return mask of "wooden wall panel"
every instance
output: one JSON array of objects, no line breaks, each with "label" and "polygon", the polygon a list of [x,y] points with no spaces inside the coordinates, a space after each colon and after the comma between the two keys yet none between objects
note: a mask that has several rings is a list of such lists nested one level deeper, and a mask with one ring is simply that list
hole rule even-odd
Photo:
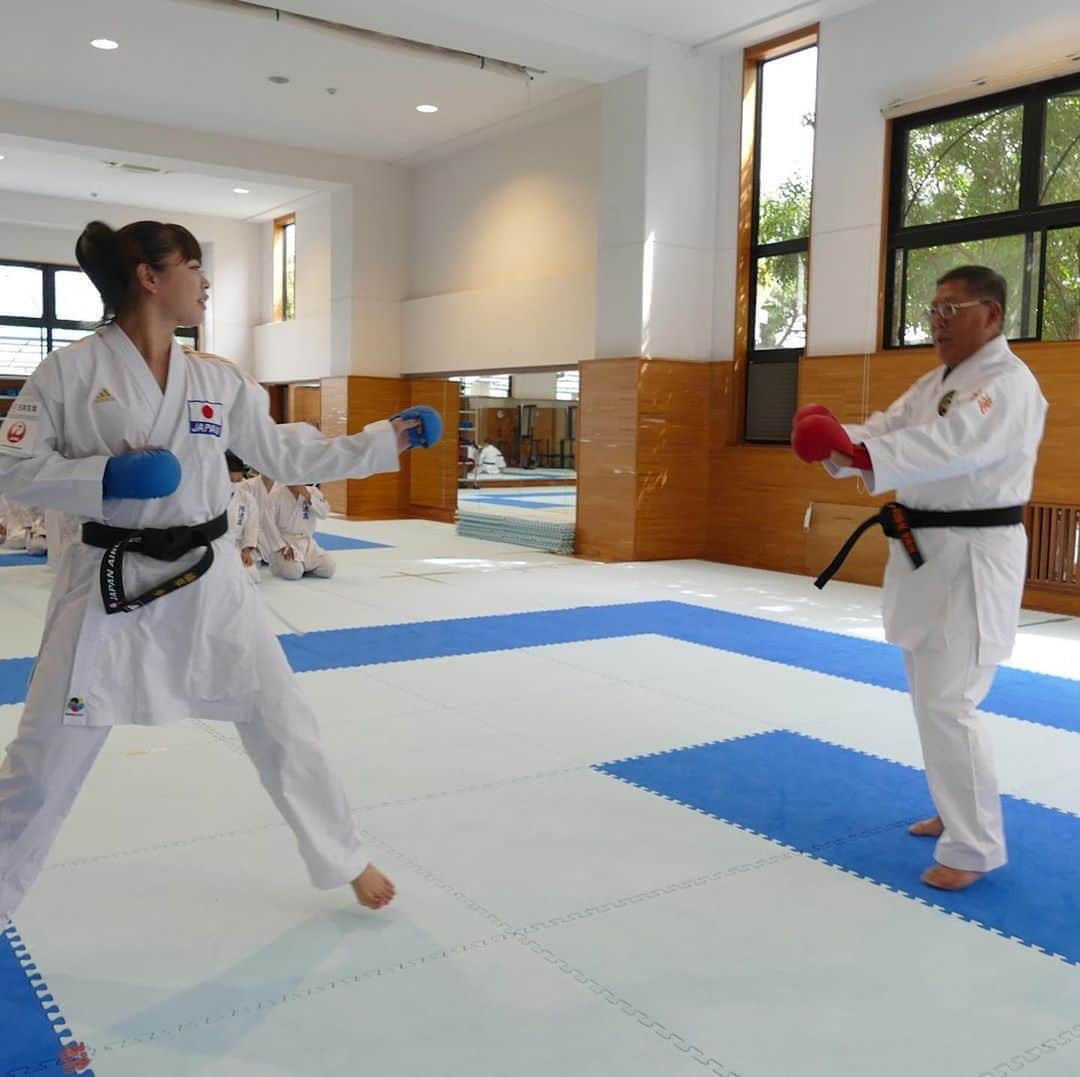
[{"label": "wooden wall panel", "polygon": [[798,402],[800,407],[813,402],[828,407],[841,422],[859,422],[863,417],[863,357],[844,356],[840,357],[809,357],[800,361],[798,387]]},{"label": "wooden wall panel", "polygon": [[[875,511],[876,506],[871,504],[856,505],[814,502],[811,507],[809,528],[804,530],[805,540],[805,554],[803,570],[807,575],[815,577],[827,567],[855,529]],[[873,528],[861,538],[834,579],[877,586],[881,584],[889,543],[880,528]]]},{"label": "wooden wall panel", "polygon": [[[410,471],[410,462],[407,454],[402,460],[401,472],[374,476],[361,480],[347,480],[346,516],[355,519],[391,519],[405,517],[408,498]],[[408,405],[408,382],[401,379],[364,376],[348,376],[347,433],[359,433],[368,423],[386,418]]]},{"label": "wooden wall panel", "polygon": [[710,364],[651,359],[641,362],[638,386],[637,477],[635,559],[644,560],[702,557],[705,553],[708,518],[709,399],[710,387]]},{"label": "wooden wall panel", "polygon": [[[346,377],[322,379],[320,387],[320,411],[322,422],[322,431],[327,437],[347,434],[348,386]],[[322,488],[333,512],[344,515],[347,510],[347,483],[344,480],[322,484]]]},{"label": "wooden wall panel", "polygon": [[636,358],[591,360],[581,364],[581,402],[579,412],[578,470],[577,550],[581,556],[609,561],[630,560],[634,558],[637,486],[636,463],[638,428],[638,377],[641,361]]},{"label": "wooden wall panel", "polygon": [[1080,504],[1080,454],[1077,450],[1077,433],[1080,429],[1080,341],[1050,344],[1017,345],[1015,350],[1028,364],[1039,381],[1049,405],[1046,429],[1040,450],[1033,497],[1037,502]]},{"label": "wooden wall panel", "polygon": [[321,430],[321,390],[320,386],[302,385],[288,385],[288,421],[307,423]]},{"label": "wooden wall panel", "polygon": [[457,382],[429,379],[410,379],[407,383],[410,405],[424,404],[439,410],[444,422],[444,435],[439,445],[427,450],[412,450],[409,454],[409,514],[453,523],[457,511],[458,445],[456,434],[459,426],[460,388]]}]

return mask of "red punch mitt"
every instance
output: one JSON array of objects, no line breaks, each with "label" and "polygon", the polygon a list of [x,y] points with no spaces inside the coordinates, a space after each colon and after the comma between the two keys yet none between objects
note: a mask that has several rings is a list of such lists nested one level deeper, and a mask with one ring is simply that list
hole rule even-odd
[{"label": "red punch mitt", "polygon": [[827,459],[832,452],[836,451],[852,457],[852,465],[861,470],[872,470],[872,461],[864,445],[853,445],[846,431],[832,415],[816,413],[803,418],[796,426],[792,435],[792,446],[797,456],[805,462],[817,462]]}]

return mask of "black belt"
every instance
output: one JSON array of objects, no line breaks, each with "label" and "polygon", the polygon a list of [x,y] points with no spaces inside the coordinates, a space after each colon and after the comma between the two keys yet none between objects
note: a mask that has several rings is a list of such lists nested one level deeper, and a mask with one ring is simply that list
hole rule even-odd
[{"label": "black belt", "polygon": [[919,529],[960,527],[970,528],[1011,526],[1024,523],[1024,506],[980,510],[940,511],[912,509],[897,502],[889,502],[877,513],[858,526],[831,563],[817,579],[814,584],[819,589],[824,587],[840,568],[862,535],[874,525],[879,523],[887,537],[900,540],[915,570],[925,562],[912,531]]},{"label": "black belt", "polygon": [[[130,612],[196,581],[208,571],[214,560],[212,542],[228,531],[227,512],[218,517],[194,527],[178,526],[168,528],[124,529],[87,521],[82,527],[82,540],[85,544],[105,550],[100,567],[100,589],[106,613]],[[196,549],[205,550],[199,561],[180,574],[132,599],[127,598],[123,584],[123,560],[126,552],[135,552],[160,561],[171,562]]]}]

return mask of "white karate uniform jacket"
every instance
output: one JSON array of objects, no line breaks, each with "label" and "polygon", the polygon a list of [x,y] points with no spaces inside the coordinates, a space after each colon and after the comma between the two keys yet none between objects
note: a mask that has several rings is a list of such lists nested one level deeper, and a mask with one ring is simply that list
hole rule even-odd
[{"label": "white karate uniform jacket", "polygon": [[317,520],[326,518],[330,512],[329,504],[321,490],[312,486],[306,487],[312,499],[310,503],[303,498],[295,497],[286,485],[278,485],[272,491],[270,500],[276,527],[284,544],[289,546],[295,551],[295,559],[303,563],[305,567],[318,565],[325,553],[314,538]]},{"label": "white karate uniform jacket", "polygon": [[[277,425],[270,417],[266,392],[228,361],[193,353],[174,343],[164,394],[135,347],[119,327],[112,325],[47,357],[28,380],[0,428],[0,494],[118,527],[134,528],[200,524],[227,511],[231,490],[223,452],[227,446],[267,473],[298,484],[398,470],[396,439],[390,422],[373,423],[360,434],[326,439],[306,424]],[[259,614],[257,592],[247,583],[233,540],[226,534],[214,542],[215,561],[204,577],[133,612],[106,614],[97,581],[102,551],[78,542],[61,564],[48,610],[41,653],[34,673],[69,684],[62,719],[66,725],[160,724],[191,716],[236,721],[251,719],[256,695],[254,620]],[[157,500],[102,500],[102,479],[110,456],[146,446],[168,447],[180,461],[183,477],[176,493]],[[137,595],[198,561],[201,551],[195,551],[176,562],[166,564],[136,554],[125,557],[124,585],[128,595]]]},{"label": "white karate uniform jacket", "polygon": [[229,505],[228,509],[229,535],[238,549],[257,548],[259,531],[259,512],[254,493],[243,482],[231,484]]},{"label": "white karate uniform jacket", "polygon": [[[865,423],[844,426],[853,443],[866,445],[874,470],[860,473],[872,495],[896,489],[896,500],[909,507],[930,510],[975,510],[1023,505],[1030,499],[1038,447],[1043,435],[1047,404],[1031,371],[1010,349],[1001,335],[945,375],[945,367],[930,371],[884,412],[873,413]],[[960,565],[969,564],[974,583],[978,665],[992,666],[1009,657],[1014,643],[1027,566],[1027,537],[1022,524],[1009,527],[926,529],[914,532],[926,563],[916,570],[898,540],[891,540],[884,582],[883,610],[886,639],[910,651],[917,650],[935,624],[940,624],[950,597],[950,581]],[[857,470],[825,464],[837,478],[860,474]]]},{"label": "white karate uniform jacket", "polygon": [[476,469],[483,474],[497,474],[506,468],[506,461],[500,450],[493,445],[485,445],[480,451],[476,464]]},{"label": "white karate uniform jacket", "polygon": [[262,560],[269,563],[272,554],[280,550],[284,543],[276,527],[271,501],[272,487],[268,490],[261,476],[255,476],[244,481],[243,485],[250,491],[254,498],[258,509],[259,533],[257,545]]}]

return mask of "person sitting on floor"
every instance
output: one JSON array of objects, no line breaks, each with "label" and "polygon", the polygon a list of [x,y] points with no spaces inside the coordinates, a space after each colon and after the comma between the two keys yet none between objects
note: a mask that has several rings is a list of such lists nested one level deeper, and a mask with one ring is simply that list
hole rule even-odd
[{"label": "person sitting on floor", "polygon": [[487,438],[478,456],[476,463],[476,471],[481,474],[498,474],[506,469],[506,460],[501,452],[491,439]]},{"label": "person sitting on floor", "polygon": [[329,516],[330,509],[325,497],[317,486],[291,485],[276,485],[270,496],[272,515],[283,546],[270,554],[270,566],[274,576],[295,581],[306,574],[329,579],[336,571],[336,562],[314,539],[316,520]]}]

